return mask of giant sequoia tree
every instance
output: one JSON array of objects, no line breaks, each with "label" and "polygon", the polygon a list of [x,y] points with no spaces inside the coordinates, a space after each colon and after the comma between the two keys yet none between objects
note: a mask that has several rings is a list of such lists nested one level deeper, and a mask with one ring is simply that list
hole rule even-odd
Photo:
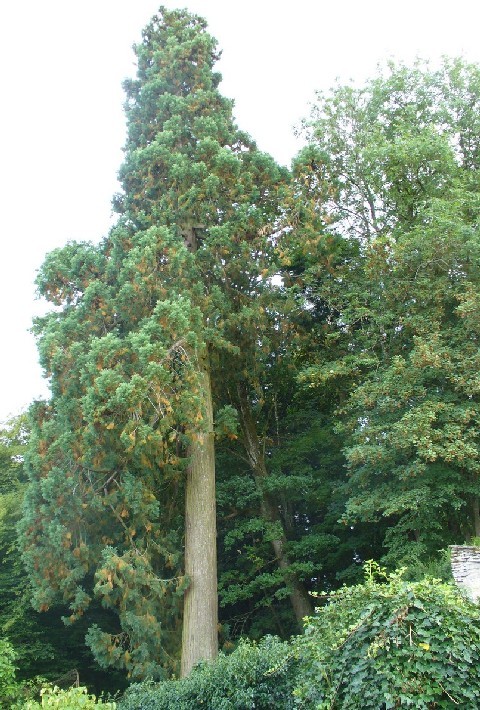
[{"label": "giant sequoia tree", "polygon": [[163,667],[175,666],[180,644],[179,623],[183,598],[182,674],[186,674],[197,659],[214,657],[217,647],[215,496],[211,355],[218,350],[238,348],[230,334],[255,313],[255,292],[271,248],[269,237],[276,215],[276,194],[284,176],[270,158],[258,152],[252,140],[238,131],[232,119],[232,104],[218,93],[219,76],[211,70],[219,55],[203,20],[186,12],[161,10],[144,31],[142,42],[135,47],[138,63],[137,79],[126,82],[128,131],[125,161],[119,173],[123,190],[115,199],[119,223],[99,246],[72,244],[47,256],[38,280],[40,292],[58,308],[37,323],[41,358],[52,385],[52,399],[34,408],[33,448],[29,459],[31,482],[23,523],[25,556],[34,585],[36,605],[43,610],[59,597],[71,604],[71,621],[88,612],[94,596],[112,611],[111,628],[92,627],[88,638],[98,659],[138,675],[158,675]]}]

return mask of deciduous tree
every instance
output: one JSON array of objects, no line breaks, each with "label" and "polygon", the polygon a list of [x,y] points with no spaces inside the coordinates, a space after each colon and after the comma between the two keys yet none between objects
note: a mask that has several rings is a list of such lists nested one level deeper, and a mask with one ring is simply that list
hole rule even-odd
[{"label": "deciduous tree", "polygon": [[[478,362],[478,334],[474,303],[478,289],[478,115],[474,115],[480,104],[480,68],[456,60],[434,70],[419,62],[413,67],[390,65],[385,73],[368,82],[364,88],[337,87],[330,96],[320,98],[310,126],[310,144],[298,158],[296,188],[302,204],[298,229],[316,237],[317,264],[311,250],[303,275],[305,296],[324,300],[331,312],[328,336],[337,349],[335,358],[321,349],[301,377],[312,387],[325,388],[336,382],[345,388],[338,403],[349,468],[349,495],[344,522],[366,521],[387,523],[386,543],[395,562],[401,556],[426,556],[451,541],[461,541],[478,530],[478,392],[475,385]],[[317,269],[322,262],[331,273]]]}]

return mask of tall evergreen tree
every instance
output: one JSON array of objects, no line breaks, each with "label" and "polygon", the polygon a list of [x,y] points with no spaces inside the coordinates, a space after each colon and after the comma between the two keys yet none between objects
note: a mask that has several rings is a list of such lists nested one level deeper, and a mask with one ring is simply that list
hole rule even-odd
[{"label": "tall evergreen tree", "polygon": [[[52,383],[52,400],[36,406],[30,465],[31,483],[23,522],[25,555],[36,590],[36,604],[43,609],[59,596],[71,603],[73,621],[88,610],[93,596],[118,614],[117,629],[92,628],[88,639],[101,662],[126,668],[134,675],[157,675],[179,654],[179,606],[184,594],[182,657],[182,674],[187,674],[196,661],[216,655],[217,631],[215,501],[211,356],[214,351],[239,347],[229,336],[234,323],[246,322],[254,307],[256,287],[270,246],[269,236],[278,211],[276,194],[285,176],[232,122],[232,103],[218,93],[219,75],[212,71],[219,54],[203,20],[186,12],[161,9],[144,31],[142,42],[135,47],[138,63],[137,79],[126,82],[128,132],[125,161],[120,173],[123,192],[114,199],[120,222],[98,247],[72,244],[49,255],[38,278],[40,292],[60,308],[37,322],[42,361]],[[180,554],[183,531],[185,535],[185,555]]]}]

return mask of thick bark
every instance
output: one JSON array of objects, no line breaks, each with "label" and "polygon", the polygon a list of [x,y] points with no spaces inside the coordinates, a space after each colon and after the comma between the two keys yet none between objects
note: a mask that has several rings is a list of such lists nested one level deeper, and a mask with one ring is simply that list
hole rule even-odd
[{"label": "thick bark", "polygon": [[[247,456],[250,463],[257,487],[261,495],[261,512],[264,519],[269,522],[280,523],[284,531],[283,521],[278,507],[270,495],[265,491],[264,482],[268,475],[264,455],[258,435],[256,426],[247,397],[239,389],[239,398],[242,427]],[[313,614],[313,606],[307,591],[304,586],[289,569],[290,563],[285,548],[287,540],[284,532],[278,539],[272,540],[272,545],[276,558],[278,566],[284,573],[285,580],[291,591],[289,595],[292,606],[298,625],[302,628],[302,621],[304,617]]]},{"label": "thick bark", "polygon": [[[215,458],[212,397],[208,350],[205,348],[198,358],[198,372],[204,399],[204,425],[197,441],[192,442],[189,451],[190,464],[187,471],[185,495],[185,573],[191,581],[185,593],[182,640],[181,677],[187,676],[198,661],[214,659],[218,653],[218,616],[216,520]],[[185,224],[181,232],[187,248],[193,252],[197,250],[196,227]]]},{"label": "thick bark", "polygon": [[182,645],[181,676],[186,676],[198,661],[216,658],[218,651],[218,610],[217,587],[216,525],[215,464],[212,401],[208,355],[206,351],[199,360],[199,367],[204,395],[204,429],[198,441],[192,443],[189,451],[190,463],[187,473],[185,501],[185,572],[191,582],[185,594]]}]

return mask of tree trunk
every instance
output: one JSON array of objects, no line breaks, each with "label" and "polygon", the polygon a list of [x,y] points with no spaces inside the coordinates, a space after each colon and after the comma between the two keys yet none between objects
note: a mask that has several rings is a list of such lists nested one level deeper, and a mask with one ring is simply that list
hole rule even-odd
[{"label": "tree trunk", "polygon": [[479,499],[477,495],[473,500],[473,513],[474,531],[474,535],[476,538],[480,538],[480,518]]},{"label": "tree trunk", "polygon": [[184,600],[184,610],[182,642],[181,676],[185,677],[198,661],[216,658],[218,651],[218,609],[217,586],[216,523],[215,466],[212,400],[208,355],[206,350],[199,359],[199,369],[204,397],[204,429],[198,441],[192,443],[189,450],[190,464],[187,471],[185,501],[185,572],[190,581]]},{"label": "tree trunk", "polygon": [[[187,470],[185,496],[185,573],[190,581],[184,597],[184,608],[182,638],[181,678],[187,676],[198,661],[214,659],[218,653],[218,602],[217,579],[216,522],[215,458],[212,397],[209,358],[206,346],[198,358],[198,372],[204,399],[204,426],[198,440],[191,444],[188,451],[190,462]],[[182,236],[188,249],[195,252],[197,247],[195,226],[185,225],[181,231]]]},{"label": "tree trunk", "polygon": [[[264,453],[261,447],[255,423],[247,397],[239,389],[239,397],[242,426],[247,456],[251,466],[257,487],[261,495],[261,510],[262,516],[266,521],[281,524],[283,531],[284,527],[279,509],[272,497],[264,489],[263,483],[268,476],[268,472],[266,468]],[[313,614],[313,606],[307,591],[304,586],[289,569],[290,562],[285,551],[286,537],[284,533],[277,539],[272,540],[272,545],[277,561],[278,566],[284,573],[285,580],[291,591],[289,595],[293,610],[299,627],[303,627],[302,621],[304,617]]]}]

